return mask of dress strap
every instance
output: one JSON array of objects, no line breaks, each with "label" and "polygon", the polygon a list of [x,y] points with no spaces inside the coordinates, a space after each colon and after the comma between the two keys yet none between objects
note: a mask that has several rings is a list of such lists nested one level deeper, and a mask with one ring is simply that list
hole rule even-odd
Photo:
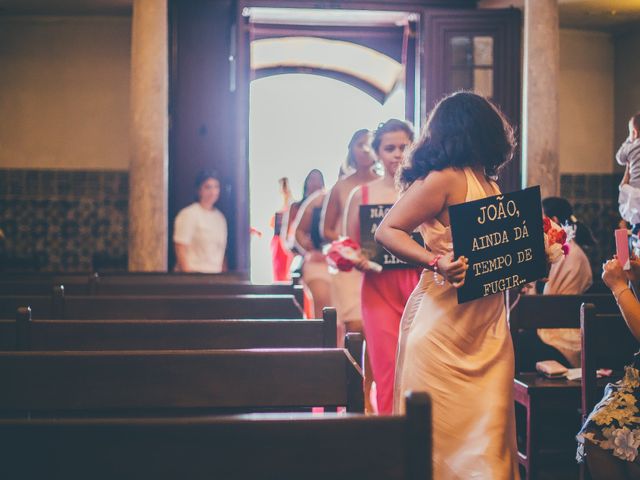
[{"label": "dress strap", "polygon": [[368,184],[367,186],[366,184],[361,186],[362,205],[368,205],[369,203],[369,195]]}]

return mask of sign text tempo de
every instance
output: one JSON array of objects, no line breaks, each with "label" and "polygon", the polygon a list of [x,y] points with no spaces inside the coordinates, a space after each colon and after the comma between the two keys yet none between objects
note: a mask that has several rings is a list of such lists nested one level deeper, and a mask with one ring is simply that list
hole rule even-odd
[{"label": "sign text tempo de", "polygon": [[539,187],[532,187],[527,189],[503,195],[499,195],[450,207],[449,209],[455,256],[466,256],[469,260],[469,269],[463,286],[458,290],[458,302],[462,303],[517,287],[546,276],[546,262],[542,226],[542,216]]}]

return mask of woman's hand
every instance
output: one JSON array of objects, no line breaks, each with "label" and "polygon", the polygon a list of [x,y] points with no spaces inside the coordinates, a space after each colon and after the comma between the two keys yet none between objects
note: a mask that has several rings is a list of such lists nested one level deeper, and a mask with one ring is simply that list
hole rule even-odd
[{"label": "woman's hand", "polygon": [[358,270],[362,272],[372,271],[369,260],[364,255],[360,255],[360,259],[356,262],[355,261],[354,267]]},{"label": "woman's hand", "polygon": [[617,258],[612,258],[603,264],[602,280],[612,292],[616,292],[627,287],[627,283],[628,281],[626,273],[622,268]]},{"label": "woman's hand", "polygon": [[626,275],[628,279],[636,285],[640,280],[640,259],[636,256],[632,254],[630,257],[630,270],[626,271]]},{"label": "woman's hand", "polygon": [[460,288],[464,283],[465,278],[468,267],[468,259],[462,256],[454,261],[452,252],[440,258],[437,262],[437,271],[449,282],[456,288]]}]

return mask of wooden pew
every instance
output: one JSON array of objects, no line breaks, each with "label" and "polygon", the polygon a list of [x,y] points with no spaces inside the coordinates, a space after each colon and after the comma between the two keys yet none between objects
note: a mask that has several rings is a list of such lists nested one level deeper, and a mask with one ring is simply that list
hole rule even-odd
[{"label": "wooden pew", "polygon": [[67,294],[78,295],[86,295],[92,292],[94,277],[92,274],[63,274],[13,275],[0,274],[0,295],[12,295],[16,296],[35,295],[50,295],[55,285],[64,285]]},{"label": "wooden pew", "polygon": [[[78,295],[97,294],[99,286],[105,286],[105,293],[109,293],[110,286],[123,285],[119,292],[114,286],[114,294],[127,292],[127,287],[135,287],[139,285],[148,285],[150,291],[164,286],[176,286],[177,290],[176,294],[182,293],[179,289],[191,286],[202,291],[196,291],[195,294],[206,294],[208,288],[232,284],[250,284],[248,276],[245,272],[226,272],[218,274],[147,272],[125,272],[116,274],[112,273],[77,273],[56,273],[36,272],[28,273],[2,272],[0,276],[0,295],[48,295],[56,285],[64,285],[67,294]],[[268,293],[284,293],[291,294],[291,292],[274,291]],[[149,291],[140,291],[139,294],[147,294]],[[243,293],[260,293],[248,291]]]},{"label": "wooden pew", "polygon": [[332,308],[324,308],[323,319],[315,320],[294,319],[286,320],[78,320],[32,320],[29,307],[20,307],[16,321],[0,320],[0,350],[37,350],[58,351],[81,350],[173,350],[218,349],[283,348],[336,348],[336,311]]},{"label": "wooden pew", "polygon": [[318,406],[332,408],[347,406],[347,411],[364,412],[364,404],[361,369],[345,349],[265,349],[261,350],[177,350],[148,351],[0,352],[0,375],[3,391],[0,397],[0,417],[24,418],[90,416],[132,416],[156,414],[166,416],[221,413],[227,411],[253,412],[268,409],[286,411]]},{"label": "wooden pew", "polygon": [[521,296],[514,304],[508,314],[508,321],[514,344],[514,350],[516,361],[516,372],[519,373],[519,346],[517,340],[517,333],[523,330],[534,330],[540,328],[580,328],[580,310],[582,303],[591,303],[597,306],[599,312],[606,313],[614,313],[619,311],[613,295],[609,294],[569,295],[529,295]]},{"label": "wooden pew", "polygon": [[352,480],[357,479],[382,480],[430,480],[432,476],[431,404],[427,393],[410,393],[406,399],[406,416],[369,416],[359,415],[259,414],[222,417],[165,419],[0,420],[0,447],[7,458],[2,468],[9,478],[86,479],[188,479],[192,480],[209,479],[239,480],[256,479]]},{"label": "wooden pew", "polygon": [[19,307],[30,306],[34,319],[69,319],[73,320],[108,319],[195,319],[290,318],[302,318],[302,310],[292,295],[246,295],[184,296],[69,296],[59,292],[52,296],[0,296],[0,318],[13,319]]},{"label": "wooden pew", "polygon": [[[537,478],[542,461],[542,446],[545,442],[541,437],[541,426],[553,415],[567,423],[566,428],[572,431],[564,443],[559,441],[556,449],[546,448],[545,458],[572,463],[575,455],[573,433],[579,426],[579,417],[577,413],[580,403],[580,381],[571,381],[564,379],[547,379],[534,372],[523,372],[520,368],[520,347],[518,343],[519,333],[526,330],[535,330],[539,328],[580,328],[580,308],[583,302],[590,301],[597,304],[602,311],[611,312],[619,310],[612,295],[592,294],[594,295],[537,295],[521,296],[513,306],[508,316],[514,347],[516,374],[514,381],[514,400],[525,410],[522,419],[525,441],[524,449],[520,448],[518,453],[519,461],[525,470],[525,479]],[[556,435],[556,440],[563,440]],[[575,425],[571,424],[573,416]]]},{"label": "wooden pew", "polygon": [[[589,414],[602,397],[604,384],[618,380],[624,373],[624,366],[631,364],[635,353],[639,351],[640,345],[631,332],[621,314],[601,314],[593,304],[583,304],[581,311],[582,347],[581,367],[582,371],[582,411],[585,416]],[[602,367],[614,370],[614,377],[597,380],[596,371]]]}]

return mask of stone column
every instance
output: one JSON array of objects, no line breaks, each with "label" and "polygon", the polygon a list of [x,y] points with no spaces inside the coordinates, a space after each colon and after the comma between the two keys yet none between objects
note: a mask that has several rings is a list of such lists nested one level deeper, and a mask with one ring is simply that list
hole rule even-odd
[{"label": "stone column", "polygon": [[525,0],[524,21],[524,62],[522,151],[523,155],[523,186],[541,185],[542,197],[559,194],[559,109],[558,100],[559,78],[559,21],[557,0]]},{"label": "stone column", "polygon": [[130,164],[129,233],[128,263],[130,271],[167,271],[168,237],[168,48],[168,23],[167,0],[133,0],[131,64],[130,104],[131,112],[130,136],[131,154]]}]

